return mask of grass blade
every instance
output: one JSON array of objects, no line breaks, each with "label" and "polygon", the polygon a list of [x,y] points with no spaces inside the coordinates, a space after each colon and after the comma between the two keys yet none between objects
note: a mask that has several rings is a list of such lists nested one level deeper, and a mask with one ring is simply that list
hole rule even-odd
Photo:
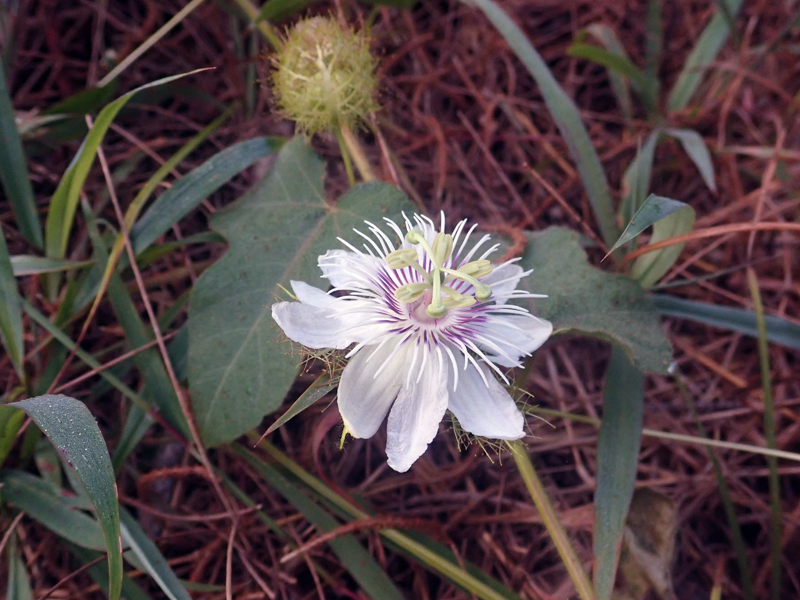
[{"label": "grass blade", "polygon": [[681,144],[688,155],[699,171],[707,187],[712,191],[716,193],[717,189],[714,172],[714,168],[708,148],[700,135],[697,131],[690,129],[679,129],[669,128],[664,130],[666,134],[677,139]]},{"label": "grass blade", "polygon": [[147,536],[139,524],[126,510],[122,509],[120,514],[122,539],[143,565],[144,569],[156,582],[164,593],[172,600],[191,600],[191,597],[178,579],[157,547]]},{"label": "grass blade", "polygon": [[730,34],[729,19],[737,15],[742,4],[742,0],[725,0],[728,10],[728,17],[719,10],[714,16],[706,27],[689,56],[668,98],[668,111],[675,112],[685,109],[701,82],[706,69],[714,60]]},{"label": "grass blade", "polygon": [[624,531],[625,521],[633,494],[641,440],[644,397],[644,374],[631,363],[620,348],[615,345],[612,350],[603,396],[604,400],[603,416],[598,436],[597,457],[597,488],[595,496],[594,562],[595,566],[594,580],[598,600],[609,600],[612,594]]},{"label": "grass blade", "polygon": [[[748,284],[753,302],[758,334],[759,361],[762,381],[764,412],[764,429],[767,446],[772,449],[777,449],[777,443],[774,406],[768,343],[764,311],[761,295],[755,272],[752,268],[748,268],[747,273]],[[781,581],[782,577],[781,568],[782,553],[781,532],[782,528],[780,486],[777,457],[767,457],[769,472],[770,522],[771,568],[771,574],[770,597],[774,600],[779,600],[781,596]]]},{"label": "grass blade", "polygon": [[642,89],[645,84],[645,78],[643,72],[627,57],[608,50],[593,45],[580,43],[573,43],[568,50],[567,55],[575,57],[585,59],[605,67],[610,70],[629,79],[636,89]]},{"label": "grass blade", "polygon": [[[697,301],[689,300],[668,295],[654,294],[652,298],[661,315],[683,318],[720,328],[739,332],[755,338],[759,336],[756,317],[752,311]],[[800,350],[800,325],[786,319],[770,315],[765,315],[764,320],[766,331],[766,340],[796,350]]]},{"label": "grass blade", "polygon": [[636,156],[623,174],[623,187],[625,194],[620,209],[623,220],[631,220],[647,199],[650,187],[652,168],[655,151],[661,132],[657,129],[650,134],[645,142],[639,149]]},{"label": "grass blade", "polygon": [[264,435],[268,434],[280,427],[330,392],[332,390],[336,388],[337,384],[330,384],[330,378],[326,373],[319,376],[297,400],[293,404],[287,411],[268,428]]},{"label": "grass blade", "polygon": [[8,600],[33,600],[33,594],[24,561],[19,551],[16,533],[12,534],[8,546],[8,578],[6,590],[6,596]]},{"label": "grass blade", "polygon": [[[586,31],[597,39],[605,49],[613,54],[629,60],[629,57],[614,31],[608,26],[602,23],[596,23],[586,27]],[[630,121],[633,117],[633,112],[628,82],[624,77],[614,70],[608,70],[610,84],[615,97],[626,120]]]},{"label": "grass blade", "polygon": [[232,177],[259,160],[277,151],[283,144],[285,140],[281,138],[261,137],[238,143],[220,152],[182,178],[160,196],[130,230],[131,243],[137,256],[158,238]]},{"label": "grass blade", "polygon": [[663,28],[661,0],[649,0],[647,8],[646,24],[645,75],[646,84],[642,91],[645,101],[654,114],[658,106],[658,100],[660,93],[660,80],[658,76],[658,70],[661,63],[661,58],[663,47]]},{"label": "grass blade", "polygon": [[92,265],[94,261],[75,261],[64,259],[58,259],[28,255],[18,255],[9,257],[12,267],[14,276],[17,277],[47,273],[68,271],[81,268]]},{"label": "grass blade", "polygon": [[640,234],[647,228],[671,214],[681,209],[688,207],[685,203],[666,197],[650,194],[630,221],[623,232],[620,237],[611,249],[612,251],[633,239]]},{"label": "grass blade", "polygon": [[0,179],[14,214],[20,233],[37,248],[41,249],[43,245],[42,231],[36,207],[35,199],[28,175],[26,159],[18,129],[3,67],[0,63]]},{"label": "grass blade", "polygon": [[0,230],[0,339],[8,354],[21,382],[25,383],[26,379],[23,367],[24,353],[23,327],[21,313],[21,302],[8,250],[2,230]]},{"label": "grass blade", "polygon": [[[480,577],[462,566],[462,561],[446,555],[436,550],[434,545],[420,542],[412,536],[393,529],[382,529],[379,534],[413,557],[421,565],[442,575],[454,583],[483,600],[519,600],[518,596],[497,582],[487,577]],[[364,519],[370,517],[369,513],[342,497],[297,464],[270,443],[263,441],[257,444],[291,474],[316,494],[332,504],[352,519]],[[237,455],[242,456],[250,452],[233,446]]]},{"label": "grass blade", "polygon": [[[720,492],[720,496],[731,533],[740,573],[743,593],[745,600],[755,600],[755,594],[751,569],[747,557],[746,548],[730,490],[725,479],[720,463],[709,445],[706,449],[712,465]],[[708,439],[708,434],[698,414],[693,400],[680,374],[676,371],[674,378],[681,394],[689,409],[701,437]]]},{"label": "grass blade", "polygon": [[463,0],[469,4],[474,4],[482,11],[503,36],[534,78],[576,164],[606,245],[610,247],[618,237],[611,194],[602,165],[583,124],[576,105],[560,86],[545,62],[520,29],[506,13],[490,0]]},{"label": "grass blade", "polygon": [[[397,589],[385,573],[353,535],[346,535],[330,541],[330,547],[366,593],[374,600],[403,600],[403,596]],[[341,524],[337,521],[296,486],[277,469],[268,463],[258,460],[249,452],[240,447],[234,447],[235,453],[242,458],[262,476],[321,532],[332,531]]]},{"label": "grass blade", "polygon": [[[631,276],[638,280],[644,289],[649,289],[661,279],[675,263],[684,249],[685,244],[675,244],[641,256],[633,264],[631,270]],[[692,206],[686,205],[678,210],[655,222],[653,226],[653,233],[650,239],[651,244],[686,234],[691,231],[695,221],[696,214]]]},{"label": "grass blade", "polygon": [[578,594],[582,600],[593,600],[596,596],[570,541],[548,496],[531,462],[526,449],[520,441],[508,443],[520,474],[523,479],[533,501],[568,573],[569,573]]},{"label": "grass blade", "polygon": [[70,470],[77,476],[93,505],[102,530],[108,555],[111,600],[117,600],[120,596],[123,572],[120,536],[119,511],[114,474],[104,439],[92,415],[82,402],[66,396],[44,395],[9,405],[24,410],[46,435],[61,454]]},{"label": "grass blade", "polygon": [[98,148],[115,117],[124,106],[134,95],[143,90],[168,83],[203,70],[199,69],[194,71],[157,80],[134,89],[106,106],[98,115],[93,126],[61,180],[52,197],[45,230],[45,247],[47,256],[57,258],[64,257],[81,190],[94,160]]}]

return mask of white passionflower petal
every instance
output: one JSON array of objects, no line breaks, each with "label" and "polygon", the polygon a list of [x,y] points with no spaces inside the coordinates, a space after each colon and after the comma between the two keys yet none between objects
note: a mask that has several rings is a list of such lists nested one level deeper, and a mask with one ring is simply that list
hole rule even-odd
[{"label": "white passionflower petal", "polygon": [[525,308],[507,301],[538,296],[517,288],[521,279],[530,274],[515,264],[516,259],[495,265],[470,261],[483,260],[497,249],[486,235],[471,243],[474,226],[466,228],[463,220],[448,235],[443,214],[438,225],[425,216],[404,214],[402,224],[386,219],[389,235],[368,221],[356,244],[340,239],[347,250],[331,250],[318,258],[322,274],[333,286],[332,295],[301,282],[292,282],[297,301],[274,304],[272,314],[288,337],[312,348],[350,349],[339,389],[339,406],[347,431],[358,438],[374,435],[388,412],[388,464],[400,472],[408,469],[434,438],[448,405],[467,431],[490,438],[516,439],[522,436],[524,419],[496,378],[507,379],[500,367],[520,366],[520,359],[537,349],[553,331],[550,323],[532,316]]},{"label": "white passionflower petal", "polygon": [[387,443],[386,450],[389,466],[399,472],[405,472],[424,452],[437,433],[439,425],[448,407],[448,378],[444,366],[434,358],[429,357],[418,376],[408,378],[402,387],[389,415],[387,427]]},{"label": "white passionflower petal", "polygon": [[459,374],[460,383],[456,394],[451,394],[448,408],[456,417],[460,425],[467,431],[477,436],[508,440],[521,439],[524,435],[524,417],[507,391],[491,375],[485,364],[478,367],[483,371],[483,378],[474,366],[470,366]]},{"label": "white passionflower petal", "polygon": [[[405,376],[405,355],[407,347],[398,349],[396,340],[394,344],[388,343],[381,346],[364,348],[354,355],[343,371],[338,391],[338,406],[347,432],[357,438],[368,438],[375,434],[388,413],[398,394]],[[389,357],[398,359],[382,368]],[[401,351],[393,356],[396,350]]]}]

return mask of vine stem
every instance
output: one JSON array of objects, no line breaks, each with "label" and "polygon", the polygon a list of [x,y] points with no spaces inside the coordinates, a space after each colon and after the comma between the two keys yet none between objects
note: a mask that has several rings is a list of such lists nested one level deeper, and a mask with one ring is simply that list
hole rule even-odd
[{"label": "vine stem", "polygon": [[542,519],[571,578],[581,600],[595,600],[594,590],[584,569],[574,549],[542,484],[528,455],[527,448],[518,440],[507,442],[519,472]]},{"label": "vine stem", "polygon": [[350,185],[352,187],[356,185],[354,171],[349,149],[344,137],[341,131],[337,130],[335,133],[337,141],[339,145]]},{"label": "vine stem", "polygon": [[369,161],[358,139],[349,127],[343,124],[340,127],[337,137],[341,136],[344,144],[347,148],[364,182],[377,180],[377,178],[373,171]]}]

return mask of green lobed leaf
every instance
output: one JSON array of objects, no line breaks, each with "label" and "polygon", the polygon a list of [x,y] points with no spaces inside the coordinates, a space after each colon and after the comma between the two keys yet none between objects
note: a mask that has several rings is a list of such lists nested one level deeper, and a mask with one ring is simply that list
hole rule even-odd
[{"label": "green lobed leaf", "polygon": [[103,532],[98,522],[80,510],[81,506],[76,506],[74,502],[69,502],[62,489],[41,478],[22,472],[10,471],[0,478],[3,484],[4,498],[12,506],[25,513],[61,537],[79,546],[102,551],[106,548]]},{"label": "green lobed leaf", "polygon": [[742,0],[721,0],[727,3],[728,16],[722,11],[718,11],[707,25],[689,56],[668,98],[668,111],[673,112],[685,109],[701,82],[707,68],[714,60],[730,34],[730,19],[738,14],[742,4]]},{"label": "green lobed leaf", "polygon": [[714,172],[714,168],[709,150],[701,136],[697,131],[689,129],[683,129],[667,128],[662,131],[668,135],[677,139],[699,171],[707,187],[712,191],[716,193],[717,189]]},{"label": "green lobed leaf", "polygon": [[534,78],[553,118],[556,123],[580,174],[605,243],[610,246],[617,237],[618,232],[614,219],[614,212],[611,194],[602,165],[583,123],[579,112],[574,102],[563,90],[542,58],[529,41],[525,35],[509,16],[491,0],[462,0],[467,4],[476,5],[487,17],[502,35]]},{"label": "green lobed leaf", "polygon": [[0,60],[0,180],[13,212],[20,233],[37,248],[42,248],[43,244],[42,230],[37,211],[35,199],[28,175],[27,161],[20,137],[2,63]]},{"label": "green lobed leaf", "polygon": [[118,113],[133,96],[143,90],[168,83],[196,72],[196,71],[163,78],[136,88],[109,104],[101,110],[78,152],[68,167],[51,199],[50,208],[46,223],[45,246],[47,257],[63,258],[65,254],[70,232],[79,200],[81,190],[91,167],[98,149],[108,129]]},{"label": "green lobed leaf", "polygon": [[102,530],[108,555],[111,600],[117,600],[120,595],[123,571],[120,538],[119,512],[114,474],[104,439],[92,415],[83,403],[70,397],[55,395],[45,395],[9,404],[26,412],[45,434],[61,454],[67,466],[78,477],[93,505]]},{"label": "green lobed leaf", "polygon": [[283,290],[295,279],[327,288],[327,280],[322,279],[316,260],[329,249],[342,247],[337,236],[353,237],[352,228],[363,227],[365,218],[379,225],[385,217],[397,217],[402,210],[413,212],[413,207],[402,192],[390,185],[378,182],[359,185],[348,192],[334,205],[327,204],[323,194],[324,163],[306,144],[302,138],[296,138],[281,150],[269,175],[235,204],[211,217],[211,226],[230,240],[230,248],[225,256],[202,275],[192,291],[189,314],[189,379],[195,416],[203,441],[211,446],[230,441],[258,424],[264,415],[279,407],[296,376],[300,358],[271,317],[271,305],[285,296]]},{"label": "green lobed leaf", "polygon": [[597,488],[595,494],[594,559],[594,577],[597,600],[609,600],[612,594],[623,537],[626,517],[634,491],[643,421],[644,387],[643,373],[631,363],[620,347],[614,344],[604,387],[603,416],[598,436],[597,455]]},{"label": "green lobed leaf", "polygon": [[[686,243],[671,246],[645,254],[636,259],[631,268],[631,276],[638,280],[644,289],[649,289],[659,281],[663,275],[667,273],[677,260],[684,248]],[[650,239],[651,244],[690,232],[695,222],[695,210],[691,207],[686,205],[654,223],[653,234]]]},{"label": "green lobed leaf", "polygon": [[[670,295],[654,294],[652,298],[656,307],[663,315],[687,319],[731,331],[736,331],[755,338],[759,336],[755,314],[748,310],[680,298]],[[792,321],[771,315],[765,315],[766,336],[769,341],[791,349],[800,350],[800,325]]]},{"label": "green lobed leaf", "polygon": [[209,196],[234,176],[257,161],[277,151],[284,143],[283,138],[261,137],[238,143],[218,153],[188,174],[183,177],[157,199],[131,229],[130,236],[134,251],[138,255]]},{"label": "green lobed leaf", "polygon": [[637,211],[628,224],[620,237],[611,249],[612,251],[635,238],[650,226],[671,214],[677,211],[688,207],[687,204],[673,199],[653,194],[650,194],[642,205]]},{"label": "green lobed leaf", "polygon": [[662,329],[657,309],[638,282],[624,275],[606,273],[589,265],[584,251],[579,244],[579,234],[566,228],[551,227],[543,231],[527,234],[528,244],[519,264],[526,269],[534,269],[533,273],[523,284],[536,293],[548,294],[548,298],[536,301],[533,313],[552,322],[556,333],[580,333],[618,343],[640,370],[665,373],[672,359],[671,346]]}]

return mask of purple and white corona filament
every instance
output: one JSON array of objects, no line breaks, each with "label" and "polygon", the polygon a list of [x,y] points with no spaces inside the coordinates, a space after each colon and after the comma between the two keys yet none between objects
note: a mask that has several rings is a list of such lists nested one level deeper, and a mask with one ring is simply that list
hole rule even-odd
[{"label": "purple and white corona filament", "polygon": [[447,410],[451,411],[465,430],[480,437],[511,440],[524,437],[524,417],[497,377],[509,383],[500,367],[518,367],[521,359],[542,345],[552,332],[552,324],[507,301],[513,299],[545,297],[516,289],[520,280],[530,274],[515,264],[516,258],[494,266],[486,258],[497,249],[497,244],[481,252],[490,236],[484,236],[469,248],[474,226],[465,231],[466,221],[459,222],[450,235],[445,232],[444,214],[438,232],[432,220],[415,214],[411,219],[404,216],[405,232],[392,220],[385,221],[398,237],[397,245],[373,223],[365,222],[371,236],[355,230],[365,241],[363,251],[340,239],[350,250],[330,250],[317,261],[335,296],[302,282],[290,282],[298,301],[273,304],[272,316],[288,337],[310,348],[350,349],[338,390],[338,404],[346,432],[360,439],[373,436],[388,413],[386,450],[390,467],[406,472],[432,441]]}]

